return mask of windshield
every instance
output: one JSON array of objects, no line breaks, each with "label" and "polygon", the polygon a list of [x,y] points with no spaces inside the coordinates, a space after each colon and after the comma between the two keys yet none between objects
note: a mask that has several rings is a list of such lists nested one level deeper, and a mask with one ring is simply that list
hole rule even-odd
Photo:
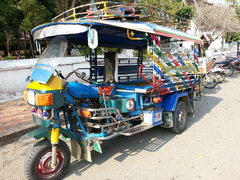
[{"label": "windshield", "polygon": [[65,37],[62,36],[54,38],[50,43],[49,43],[47,47],[44,51],[40,58],[37,62],[33,68],[32,73],[31,71],[30,78],[34,81],[36,81],[43,84],[46,84],[52,76],[58,65],[60,60],[63,58],[67,48],[67,41]]},{"label": "windshield", "polygon": [[64,55],[67,49],[67,39],[65,37],[61,36],[53,39],[48,45],[42,54],[40,58],[37,62],[36,65],[47,65],[52,66],[50,67],[54,69],[58,66],[60,59],[61,61],[61,57],[64,57]]}]

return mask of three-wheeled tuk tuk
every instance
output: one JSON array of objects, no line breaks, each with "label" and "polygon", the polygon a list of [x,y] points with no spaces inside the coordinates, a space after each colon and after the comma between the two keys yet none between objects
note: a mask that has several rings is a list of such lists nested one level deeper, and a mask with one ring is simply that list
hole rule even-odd
[{"label": "three-wheeled tuk tuk", "polygon": [[[202,43],[197,38],[178,30],[157,24],[142,21],[153,17],[154,12],[151,6],[139,6],[135,4],[113,3],[101,2],[77,7],[67,11],[54,18],[52,23],[44,24],[33,29],[32,34],[39,50],[42,41],[49,41],[48,45],[37,62],[28,78],[29,83],[26,88],[24,95],[28,103],[33,107],[32,111],[33,119],[40,127],[28,135],[39,140],[27,155],[25,163],[25,175],[27,179],[58,179],[64,176],[69,165],[71,155],[77,159],[91,160],[91,151],[95,150],[102,154],[101,144],[104,140],[108,140],[120,135],[131,136],[156,126],[168,128],[175,133],[179,134],[183,132],[187,125],[187,116],[194,113],[194,102],[199,85],[197,75],[197,69],[193,54],[161,52],[161,43],[170,41],[174,38],[176,40],[192,41],[196,43]],[[66,74],[62,74],[57,66],[65,54],[68,48],[80,46],[78,45],[87,45],[90,49],[88,58],[89,66],[89,74],[82,73],[80,68]],[[134,49],[134,56],[130,58],[119,57],[118,54],[121,49]],[[118,52],[110,50],[104,52],[103,56],[99,56],[100,48],[117,48]],[[68,78],[72,75],[76,75],[81,81],[69,81]],[[70,139],[71,152],[64,139]],[[167,16],[158,14],[159,18]]]}]

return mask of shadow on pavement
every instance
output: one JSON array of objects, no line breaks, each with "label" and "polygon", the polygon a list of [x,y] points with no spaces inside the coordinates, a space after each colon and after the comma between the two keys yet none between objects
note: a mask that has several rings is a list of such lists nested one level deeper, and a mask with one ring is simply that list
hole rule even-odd
[{"label": "shadow on pavement", "polygon": [[203,96],[209,94],[215,94],[221,90],[222,89],[220,84],[217,84],[213,89],[209,89],[205,88],[202,90],[202,94]]},{"label": "shadow on pavement", "polygon": [[[93,151],[92,156],[93,162],[91,163],[84,161],[77,161],[72,163],[69,169],[69,171],[66,177],[70,176],[73,174],[80,176],[84,172],[86,171],[94,165],[100,165],[109,159],[117,154],[120,154],[113,159],[119,162],[123,162],[127,158],[131,156],[135,156],[142,151],[154,152],[159,150],[163,146],[176,136],[175,134],[171,133],[169,129],[165,129],[160,127],[155,127],[147,131],[140,133],[134,136],[128,137],[121,136],[109,141],[105,141],[102,145],[103,155]],[[201,101],[196,102],[196,111],[194,119],[189,117],[188,125],[186,130],[191,127],[195,123],[201,120],[204,115],[208,113],[218,104],[223,100],[220,98],[209,96],[203,96]]]}]

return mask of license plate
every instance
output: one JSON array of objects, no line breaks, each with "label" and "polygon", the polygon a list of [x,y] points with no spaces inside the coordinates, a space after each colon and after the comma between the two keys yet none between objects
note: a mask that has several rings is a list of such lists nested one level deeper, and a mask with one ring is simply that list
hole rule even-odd
[{"label": "license plate", "polygon": [[154,117],[154,121],[157,122],[162,120],[162,112],[155,112]]}]

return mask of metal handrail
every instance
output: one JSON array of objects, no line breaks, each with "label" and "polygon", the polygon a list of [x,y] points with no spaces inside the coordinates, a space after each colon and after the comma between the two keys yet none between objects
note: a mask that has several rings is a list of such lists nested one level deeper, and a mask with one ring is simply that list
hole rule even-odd
[{"label": "metal handrail", "polygon": [[86,7],[93,5],[105,4],[108,2],[99,2],[95,3],[87,4],[75,7],[65,11],[61,13],[52,19],[53,23],[54,21],[54,20],[58,19],[58,18],[67,13],[71,11],[76,11],[74,10]]},{"label": "metal handrail", "polygon": [[[103,1],[104,2],[99,2],[82,5],[69,9],[58,15],[52,19],[52,22],[55,22],[73,20],[92,17],[90,18],[105,19],[111,19],[116,18],[120,19],[125,20],[130,17],[136,18],[137,16],[140,20],[140,17],[144,22],[144,17],[149,19],[145,19],[145,20],[149,22],[153,22],[159,24],[163,24],[168,25],[172,24],[172,26],[181,25],[188,25],[190,21],[183,18],[179,18],[179,17],[173,14],[167,12],[161,9],[155,7],[149,4],[126,3],[120,4],[113,4],[109,2]],[[124,15],[119,12],[121,14],[111,14],[111,10],[116,10],[116,8],[128,8],[130,9],[126,9],[130,12],[130,14]],[[92,11],[87,9],[88,8],[90,9],[91,6],[100,6],[98,5],[102,5],[101,9],[97,9]],[[135,10],[139,11],[137,12],[137,14]],[[150,20],[152,19],[150,18],[156,18],[154,19]],[[85,11],[80,11],[83,10]],[[180,19],[181,21],[178,20]]]}]

